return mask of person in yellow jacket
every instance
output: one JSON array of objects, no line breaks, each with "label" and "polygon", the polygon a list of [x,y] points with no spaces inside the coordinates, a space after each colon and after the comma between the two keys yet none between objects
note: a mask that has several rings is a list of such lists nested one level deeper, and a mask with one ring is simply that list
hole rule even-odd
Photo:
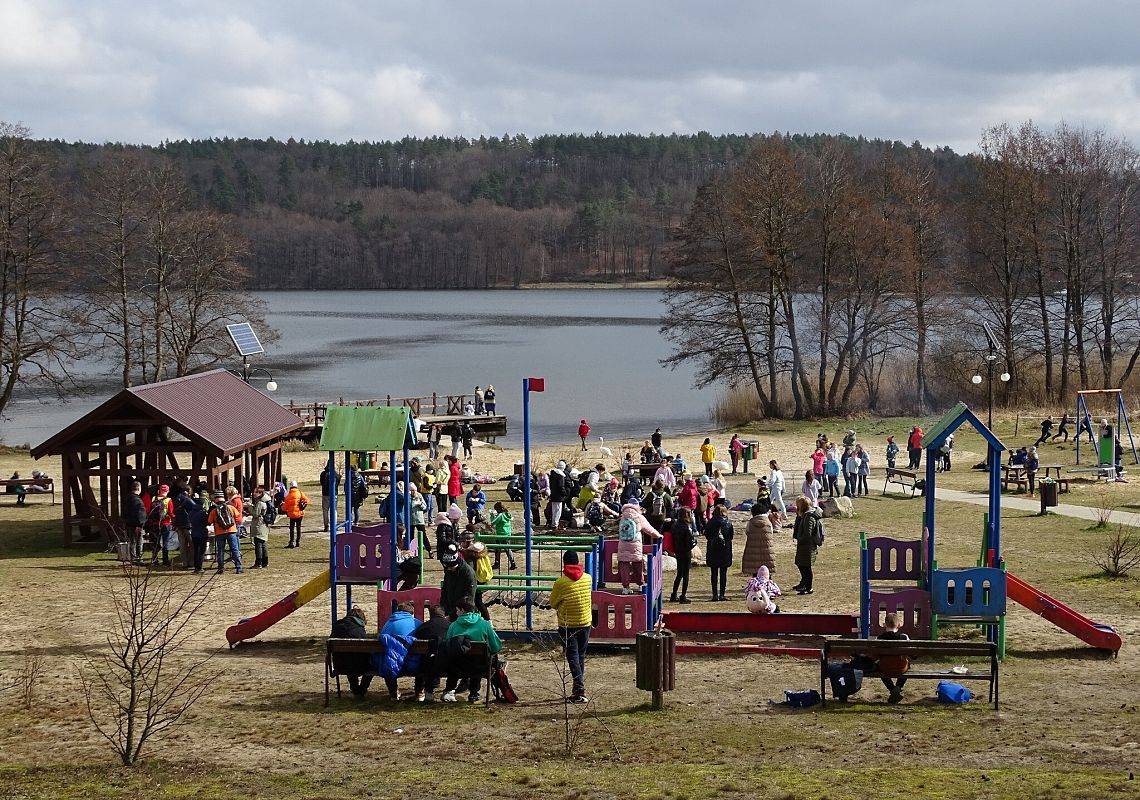
[{"label": "person in yellow jacket", "polygon": [[310,502],[307,496],[300,490],[296,481],[291,481],[290,488],[283,501],[281,509],[289,519],[289,526],[290,540],[287,548],[300,547],[302,521],[304,517],[305,510]]},{"label": "person in yellow jacket", "polygon": [[711,442],[711,438],[706,438],[700,448],[701,457],[705,468],[705,475],[712,478],[713,468],[713,463],[716,457],[716,448]]},{"label": "person in yellow jacket", "polygon": [[585,657],[592,625],[592,579],[579,563],[579,554],[575,551],[566,551],[563,556],[563,573],[553,584],[549,597],[550,606],[556,611],[559,634],[564,646],[564,652],[572,677],[572,695],[568,701],[577,704],[584,704],[589,702],[584,693]]}]

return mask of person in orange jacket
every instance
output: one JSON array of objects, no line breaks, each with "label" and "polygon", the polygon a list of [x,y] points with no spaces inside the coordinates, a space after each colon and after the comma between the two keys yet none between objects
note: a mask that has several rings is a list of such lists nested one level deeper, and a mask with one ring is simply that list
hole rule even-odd
[{"label": "person in orange jacket", "polygon": [[238,523],[234,514],[234,507],[226,501],[224,491],[214,491],[213,500],[206,523],[213,528],[215,544],[215,559],[217,567],[216,572],[220,575],[224,570],[224,566],[226,559],[226,546],[228,545],[231,557],[234,563],[236,573],[243,573],[237,530]]},{"label": "person in orange jacket", "polygon": [[289,519],[289,526],[290,540],[287,548],[300,547],[302,521],[304,517],[305,510],[309,503],[307,496],[299,489],[296,481],[291,481],[289,490],[282,503],[282,510]]}]

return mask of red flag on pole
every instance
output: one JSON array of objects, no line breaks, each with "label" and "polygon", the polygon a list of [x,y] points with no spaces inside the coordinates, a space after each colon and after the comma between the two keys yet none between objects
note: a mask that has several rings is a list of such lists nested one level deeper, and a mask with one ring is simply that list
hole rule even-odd
[{"label": "red flag on pole", "polygon": [[545,378],[541,377],[527,377],[528,391],[533,392],[544,392],[545,388]]}]

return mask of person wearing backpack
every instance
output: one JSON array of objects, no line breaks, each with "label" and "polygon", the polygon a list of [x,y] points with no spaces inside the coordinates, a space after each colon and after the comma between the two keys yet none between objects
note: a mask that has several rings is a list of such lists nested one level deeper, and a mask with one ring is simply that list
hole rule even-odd
[{"label": "person wearing backpack", "polygon": [[622,594],[627,595],[637,593],[631,587],[631,583],[635,583],[640,587],[644,580],[645,556],[643,550],[643,535],[658,541],[662,536],[646,519],[641,512],[640,505],[628,504],[622,507],[618,524],[618,541],[617,554],[619,575],[623,589]]},{"label": "person wearing backpack", "polygon": [[670,530],[675,558],[677,563],[677,569],[669,601],[684,604],[692,603],[687,597],[687,593],[692,560],[692,552],[696,544],[696,538],[697,532],[694,524],[692,512],[686,508],[680,508],[671,523]]},{"label": "person wearing backpack", "polygon": [[585,695],[585,657],[592,625],[592,578],[579,563],[579,554],[575,551],[565,551],[562,558],[563,567],[562,574],[553,582],[548,602],[557,615],[559,637],[563,644],[564,653],[572,679],[572,693],[567,702],[578,704],[584,704],[589,702]]},{"label": "person wearing backpack", "polygon": [[726,601],[727,572],[733,561],[732,541],[734,532],[731,522],[728,518],[726,507],[722,504],[717,504],[713,508],[711,517],[705,527],[704,534],[706,541],[706,564],[710,567],[711,573],[712,601]]},{"label": "person wearing backpack", "polygon": [[169,540],[172,532],[173,512],[173,503],[169,496],[169,486],[164,484],[159,486],[148,510],[147,527],[151,538],[152,548],[151,565],[156,564],[160,549],[162,553],[162,565],[170,567]]},{"label": "person wearing backpack", "polygon": [[813,507],[806,498],[801,497],[796,500],[797,515],[794,526],[793,539],[796,543],[795,564],[801,574],[800,582],[793,588],[800,595],[813,594],[813,566],[819,546],[822,545],[824,537],[821,510]]},{"label": "person wearing backpack", "polygon": [[191,534],[189,518],[189,503],[191,499],[188,487],[179,481],[174,487],[174,494],[172,499],[173,515],[173,527],[178,543],[181,564],[183,569],[191,569],[193,560],[193,544]]},{"label": "person wearing backpack", "polygon": [[192,554],[191,564],[194,574],[202,574],[207,545],[210,534],[210,528],[208,510],[202,500],[195,497],[186,500],[187,516],[190,527]]},{"label": "person wearing backpack", "polygon": [[309,500],[299,488],[296,481],[291,481],[289,490],[280,505],[282,510],[289,519],[289,525],[290,541],[286,548],[293,548],[300,547],[302,523]]},{"label": "person wearing backpack", "polygon": [[253,489],[251,501],[251,533],[253,538],[255,562],[250,569],[263,569],[268,567],[268,539],[270,527],[276,516],[276,510],[270,501],[263,487],[259,485]]},{"label": "person wearing backpack", "polygon": [[237,530],[237,522],[234,516],[234,507],[226,502],[225,493],[220,490],[214,492],[212,505],[208,517],[208,524],[212,526],[215,544],[216,573],[221,575],[224,571],[225,558],[225,549],[228,544],[237,575],[243,573]]},{"label": "person wearing backpack", "polygon": [[664,530],[667,524],[673,515],[673,503],[672,498],[666,490],[662,482],[658,481],[653,484],[651,492],[640,501],[644,509],[647,521],[657,530]]}]

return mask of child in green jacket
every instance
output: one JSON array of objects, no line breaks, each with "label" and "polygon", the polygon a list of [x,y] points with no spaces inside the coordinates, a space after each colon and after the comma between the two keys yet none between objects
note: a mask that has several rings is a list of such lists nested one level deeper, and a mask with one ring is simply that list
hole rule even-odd
[{"label": "child in green jacket", "polygon": [[[512,536],[512,516],[501,501],[495,503],[493,509],[495,513],[491,520],[496,536]],[[509,545],[504,544],[491,547],[495,554],[493,569],[499,572],[502,554],[505,552],[507,556],[510,570],[516,570],[516,563]]]}]

